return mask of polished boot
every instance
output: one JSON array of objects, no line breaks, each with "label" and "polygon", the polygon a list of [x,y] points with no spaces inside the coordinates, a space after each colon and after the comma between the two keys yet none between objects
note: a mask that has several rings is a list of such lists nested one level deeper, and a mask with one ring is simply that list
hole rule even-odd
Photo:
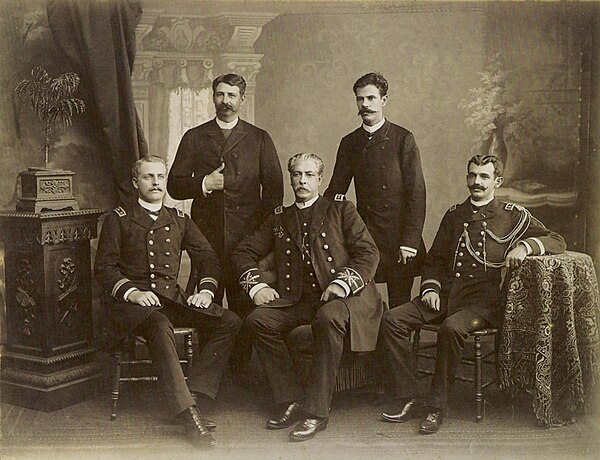
[{"label": "polished boot", "polygon": [[302,418],[302,411],[300,402],[294,401],[287,406],[279,416],[269,419],[266,424],[266,428],[272,430],[285,428],[289,427]]},{"label": "polished boot", "polygon": [[200,448],[213,447],[216,443],[216,442],[205,425],[196,406],[191,406],[176,416],[179,423],[184,426],[186,437],[195,447]]},{"label": "polished boot", "polygon": [[402,423],[417,417],[422,416],[425,408],[423,403],[414,398],[406,400],[400,404],[397,411],[386,412],[382,412],[381,415],[384,420],[389,422]]},{"label": "polished boot", "polygon": [[443,421],[444,416],[442,409],[435,409],[431,408],[426,418],[422,420],[419,430],[419,434],[431,434],[436,433],[439,429]]},{"label": "polished boot", "polygon": [[326,429],[328,425],[328,418],[306,418],[301,422],[290,432],[289,436],[290,440],[296,442],[308,440],[314,438],[317,433]]},{"label": "polished boot", "polygon": [[200,407],[203,400],[207,398],[203,393],[191,391],[191,394],[196,404],[197,409],[204,424],[208,430],[212,432],[216,430],[217,426],[216,422],[206,418],[201,412]]}]

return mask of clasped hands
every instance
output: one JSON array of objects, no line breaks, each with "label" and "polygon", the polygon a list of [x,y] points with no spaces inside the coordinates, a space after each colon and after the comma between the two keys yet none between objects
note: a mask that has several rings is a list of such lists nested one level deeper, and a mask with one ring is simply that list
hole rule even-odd
[{"label": "clasped hands", "polygon": [[[127,298],[128,301],[142,306],[162,306],[158,297],[153,291],[143,291],[137,290],[130,293]],[[187,300],[187,305],[196,307],[197,308],[208,308],[212,302],[212,296],[206,292],[201,292],[196,294],[189,296]]]},{"label": "clasped hands", "polygon": [[[280,297],[279,293],[274,289],[270,287],[263,287],[262,289],[258,290],[252,299],[255,305],[258,306],[266,304]],[[330,284],[322,294],[320,299],[324,302],[330,301],[336,298],[344,298],[346,294],[343,288],[336,284]]]}]

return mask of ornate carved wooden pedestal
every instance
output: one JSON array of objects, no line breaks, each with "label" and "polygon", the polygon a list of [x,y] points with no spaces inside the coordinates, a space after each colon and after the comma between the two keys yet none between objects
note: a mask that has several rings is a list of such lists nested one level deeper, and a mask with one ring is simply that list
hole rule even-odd
[{"label": "ornate carved wooden pedestal", "polygon": [[7,329],[6,351],[1,358],[1,401],[37,410],[51,411],[97,396],[101,374],[94,361],[95,349],[91,348],[92,332],[92,310],[90,240],[97,236],[97,225],[101,210],[70,211],[36,213],[32,212],[0,212],[0,236],[5,244]]}]

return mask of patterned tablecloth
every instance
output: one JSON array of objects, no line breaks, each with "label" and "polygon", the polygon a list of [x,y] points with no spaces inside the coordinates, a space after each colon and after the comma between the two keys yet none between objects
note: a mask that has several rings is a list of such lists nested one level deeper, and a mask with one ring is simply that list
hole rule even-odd
[{"label": "patterned tablecloth", "polygon": [[573,421],[575,413],[589,406],[593,394],[598,391],[600,354],[598,322],[600,318],[598,284],[592,260],[587,254],[567,252],[557,256],[537,256],[527,258],[522,266],[510,275],[507,288],[507,301],[502,329],[501,343],[498,352],[498,369],[501,388],[509,391],[524,390],[533,395],[533,409],[538,420],[544,427],[559,426]]}]

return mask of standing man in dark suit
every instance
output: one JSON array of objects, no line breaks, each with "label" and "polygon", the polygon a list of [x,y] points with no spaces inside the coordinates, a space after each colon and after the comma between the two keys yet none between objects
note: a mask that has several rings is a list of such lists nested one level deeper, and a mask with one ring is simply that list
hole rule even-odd
[{"label": "standing man in dark suit", "polygon": [[[231,269],[231,253],[243,237],[258,228],[263,219],[283,202],[283,183],[281,167],[275,147],[268,133],[239,118],[238,113],[244,99],[246,84],[241,76],[227,73],[216,78],[212,84],[216,118],[186,132],[182,139],[169,175],[168,191],[174,199],[193,199],[191,214],[192,219],[202,231],[219,256],[224,272],[224,282],[216,293],[215,302],[222,303],[224,289],[226,290],[229,308],[243,318],[253,307],[247,296],[242,293]],[[194,288],[198,278],[196,267],[192,265],[192,276],[187,288]]]},{"label": "standing man in dark suit", "polygon": [[510,203],[502,203],[494,198],[494,190],[502,185],[503,164],[497,157],[476,155],[470,159],[467,166],[467,183],[471,198],[447,210],[422,269],[421,296],[386,313],[382,322],[382,341],[386,350],[399,404],[396,411],[382,413],[383,419],[392,422],[404,422],[420,415],[423,408],[423,385],[419,380],[413,353],[409,342],[411,333],[417,326],[432,322],[441,324],[437,339],[437,351],[434,377],[427,399],[428,413],[421,423],[419,433],[428,434],[437,432],[443,420],[447,406],[449,383],[454,379],[456,367],[460,362],[460,356],[470,332],[490,326],[495,327],[501,320],[502,301],[501,288],[507,269],[518,267],[527,255],[559,254],[565,251],[567,245],[561,236],[549,230],[524,208]]},{"label": "standing man in dark suit", "polygon": [[[267,429],[282,429],[301,421],[289,434],[292,441],[306,441],[327,427],[331,400],[339,367],[345,335],[349,334],[352,351],[371,351],[375,349],[383,310],[383,304],[373,281],[379,257],[377,248],[355,207],[340,194],[333,198],[319,197],[318,190],[322,180],[323,162],[317,155],[302,153],[289,158],[288,168],[296,202],[288,208],[279,207],[267,218],[258,231],[244,239],[235,251],[233,259],[243,288],[258,307],[248,315],[245,321],[251,332],[254,344],[274,394],[275,402],[283,407],[276,417],[267,421]],[[312,374],[305,395],[297,380],[289,351],[284,340],[285,334],[302,324],[311,324],[314,339]],[[258,267],[258,261],[271,252],[275,254],[276,286],[269,286]]]},{"label": "standing man in dark suit", "polygon": [[[209,431],[217,427],[214,423],[203,418],[196,404],[196,399],[204,395],[215,398],[242,320],[238,316],[212,302],[220,276],[220,264],[217,256],[197,226],[181,211],[163,206],[162,201],[166,191],[167,170],[163,158],[150,156],[136,161],[132,169],[132,182],[138,193],[138,201],[128,209],[117,207],[104,221],[95,262],[95,277],[111,299],[109,313],[116,346],[127,333],[134,332],[146,338],[150,354],[169,406],[169,411],[185,428],[187,436],[193,444],[200,447],[214,445],[214,440]],[[187,384],[179,362],[172,325],[192,326],[208,333],[208,340],[195,363]],[[186,250],[201,272],[197,294],[187,295],[177,284],[181,250]]]},{"label": "standing man in dark suit", "polygon": [[383,110],[388,100],[388,83],[380,73],[368,73],[357,80],[353,87],[360,116],[363,122],[362,126],[343,138],[338,149],[334,173],[324,196],[333,196],[346,193],[353,178],[354,179],[358,211],[378,246],[381,258],[376,277],[376,282],[387,282],[389,305],[393,307],[409,301],[414,278],[418,273],[425,256],[425,247],[421,236],[425,219],[426,193],[419,152],[413,134],[401,126],[392,123],[384,118]]}]

